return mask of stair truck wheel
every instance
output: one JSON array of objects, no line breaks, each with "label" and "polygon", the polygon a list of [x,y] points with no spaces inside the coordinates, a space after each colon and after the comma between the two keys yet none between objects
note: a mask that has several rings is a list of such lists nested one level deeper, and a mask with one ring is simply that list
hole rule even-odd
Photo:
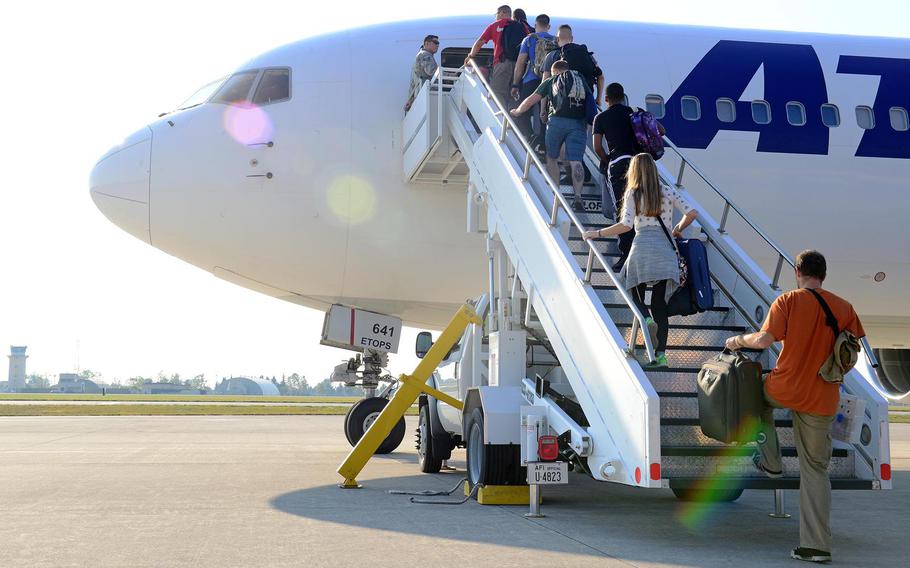
[{"label": "stair truck wheel", "polygon": [[416,443],[418,455],[418,462],[421,472],[426,473],[438,473],[441,469],[443,459],[438,454],[436,450],[430,423],[430,411],[427,404],[421,404],[419,411],[419,419],[416,437]]},{"label": "stair truck wheel", "polygon": [[[353,446],[357,443],[369,427],[388,403],[387,399],[376,397],[361,399],[351,407],[345,421],[345,433],[348,440]],[[376,454],[387,454],[395,450],[403,440],[406,430],[404,418],[402,417],[376,451]]]},{"label": "stair truck wheel", "polygon": [[520,447],[513,444],[486,444],[484,437],[484,419],[482,409],[474,408],[469,415],[466,431],[467,460],[468,480],[472,487],[478,484],[487,485],[522,485],[526,483],[526,470],[520,465]]},{"label": "stair truck wheel", "polygon": [[737,500],[743,493],[743,489],[718,489],[714,490],[710,489],[672,488],[673,493],[678,499],[688,502],[732,502]]}]

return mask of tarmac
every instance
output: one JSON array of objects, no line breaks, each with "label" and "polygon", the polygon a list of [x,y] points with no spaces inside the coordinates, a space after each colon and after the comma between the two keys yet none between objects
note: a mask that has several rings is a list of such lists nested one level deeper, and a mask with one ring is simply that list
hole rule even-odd
[{"label": "tarmac", "polygon": [[[748,491],[736,502],[699,508],[677,501],[669,490],[644,490],[596,482],[579,475],[570,475],[570,485],[544,489],[543,519],[525,519],[526,507],[482,506],[473,501],[460,505],[420,505],[387,490],[449,490],[464,474],[464,451],[458,450],[450,463],[459,471],[433,475],[419,474],[410,433],[396,453],[374,458],[359,478],[362,490],[341,490],[336,468],[350,449],[342,434],[342,416],[0,417],[0,566],[192,567],[455,566],[477,567],[660,566],[704,567],[801,566],[787,555],[798,539],[798,501],[796,492],[786,492],[786,508],[792,519],[770,519],[771,492]],[[910,424],[891,425],[894,490],[887,491],[835,492],[833,513],[834,557],[837,566],[907,566],[907,536],[910,500]]]}]

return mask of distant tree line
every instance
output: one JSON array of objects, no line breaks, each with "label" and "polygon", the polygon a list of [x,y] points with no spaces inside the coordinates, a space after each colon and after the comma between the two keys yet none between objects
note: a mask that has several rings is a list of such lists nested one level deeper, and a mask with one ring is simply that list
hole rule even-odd
[{"label": "distant tree line", "polygon": [[[281,395],[296,396],[362,396],[362,390],[358,387],[348,387],[340,383],[334,384],[327,378],[311,386],[306,377],[298,373],[293,373],[289,375],[282,375],[280,380],[275,376],[270,377],[259,375],[259,379],[269,381],[276,385]],[[130,377],[126,383],[128,387],[137,391],[141,391],[145,383],[167,383],[184,386],[188,390],[209,391],[213,389],[207,382],[204,374],[199,374],[184,380],[179,373],[167,374],[161,370],[155,377],[139,376]],[[27,379],[27,390],[42,391],[50,390],[54,383],[51,376],[44,374],[28,374]],[[109,382],[102,382],[100,373],[86,369],[79,373],[80,378],[95,381],[100,387],[124,387],[120,379],[114,379]]]}]

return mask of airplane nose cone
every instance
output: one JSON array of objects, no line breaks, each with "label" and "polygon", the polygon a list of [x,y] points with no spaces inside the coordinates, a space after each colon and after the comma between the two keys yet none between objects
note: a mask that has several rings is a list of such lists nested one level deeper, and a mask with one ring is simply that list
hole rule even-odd
[{"label": "airplane nose cone", "polygon": [[146,127],[127,138],[122,144],[112,149],[101,158],[92,170],[90,177],[90,193],[97,208],[112,222],[125,231],[147,243],[151,244],[149,217],[149,191],[151,164],[152,130]]}]

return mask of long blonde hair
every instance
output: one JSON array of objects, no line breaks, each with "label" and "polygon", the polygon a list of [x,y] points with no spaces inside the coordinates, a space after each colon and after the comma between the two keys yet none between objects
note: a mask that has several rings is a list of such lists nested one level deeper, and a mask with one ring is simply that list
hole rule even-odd
[{"label": "long blonde hair", "polygon": [[658,173],[655,162],[650,154],[640,153],[632,157],[627,176],[627,187],[624,198],[627,203],[635,203],[636,215],[655,217],[661,215],[661,206],[662,196]]}]

